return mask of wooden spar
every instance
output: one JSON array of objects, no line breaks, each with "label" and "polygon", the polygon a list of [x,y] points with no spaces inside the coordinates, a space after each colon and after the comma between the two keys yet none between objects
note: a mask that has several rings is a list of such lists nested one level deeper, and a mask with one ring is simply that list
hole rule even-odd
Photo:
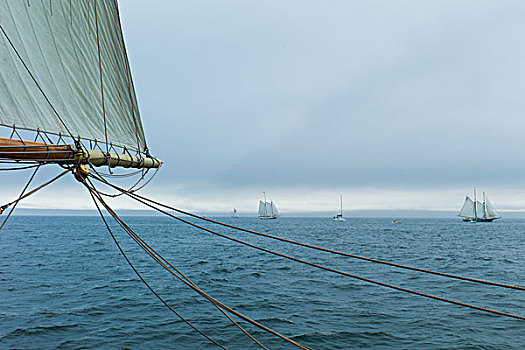
[{"label": "wooden spar", "polygon": [[94,166],[103,166],[133,168],[158,168],[163,163],[159,160],[152,157],[139,157],[125,154],[111,153],[107,154],[101,151],[77,149],[70,145],[55,145],[37,142],[3,138],[0,138],[0,159],[5,159],[23,161],[35,161],[51,163],[70,164],[91,164]]},{"label": "wooden spar", "polygon": [[75,160],[75,149],[69,145],[53,145],[37,142],[17,140],[15,139],[0,138],[0,158],[4,159],[21,160],[30,160],[52,162],[66,162]]}]

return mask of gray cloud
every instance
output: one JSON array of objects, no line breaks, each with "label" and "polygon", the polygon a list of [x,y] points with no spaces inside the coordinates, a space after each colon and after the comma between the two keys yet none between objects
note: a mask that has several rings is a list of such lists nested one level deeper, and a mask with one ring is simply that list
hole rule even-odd
[{"label": "gray cloud", "polygon": [[340,0],[318,1],[203,1],[179,2],[126,0],[120,2],[125,35],[149,146],[166,164],[153,186],[153,192],[168,186],[221,188],[226,190],[237,188],[321,188],[331,191],[340,188],[405,188],[413,190],[465,187],[469,192],[472,184],[501,188],[522,185],[525,168],[524,154],[525,66],[525,3],[518,1],[356,1]]}]

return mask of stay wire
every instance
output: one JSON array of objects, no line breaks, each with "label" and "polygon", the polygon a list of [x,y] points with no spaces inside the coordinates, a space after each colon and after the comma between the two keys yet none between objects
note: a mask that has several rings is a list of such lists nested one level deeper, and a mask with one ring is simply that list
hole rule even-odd
[{"label": "stay wire", "polygon": [[[91,188],[87,187],[97,198],[115,220],[120,225],[122,229],[126,231],[139,246],[159,264],[173,274],[163,262],[168,265],[190,284],[192,289],[198,288],[196,284],[191,281],[188,277],[175,267],[160,254],[149,245],[121,219],[103,199],[97,192],[95,188]],[[215,303],[213,299],[209,298],[205,298],[210,302],[237,327],[252,340],[258,345],[264,349],[269,350],[265,347],[250,334]]]},{"label": "stay wire", "polygon": [[7,206],[7,207],[33,194],[43,188],[47,186],[60,178],[70,171],[70,169],[67,169],[53,178],[49,180],[32,190],[27,193],[22,195],[16,200],[4,205],[4,207]]},{"label": "stay wire", "polygon": [[[251,230],[242,228],[204,217],[179,209],[167,205],[137,194],[135,193],[131,193],[132,195],[149,202],[173,211],[208,222],[244,232],[284,242],[316,250],[338,255],[357,259],[404,269],[451,278],[477,283],[524,291],[525,287],[521,286],[490,281],[462,276],[410,266],[395,263],[378,259],[366,257],[334,250],[296,241],[287,239],[272,235]],[[107,185],[121,191],[121,192],[126,190],[121,188],[101,179],[94,178],[101,181]]]},{"label": "stay wire", "polygon": [[133,264],[129,259],[116,238],[112,231],[101,210],[91,190],[90,189],[90,194],[101,217],[107,229],[118,248],[121,253],[127,262],[136,274],[141,280],[156,297],[167,307],[184,322],[204,337],[216,345],[223,349],[227,349],[200,330],[195,326],[187,320],[165,301],[147,282],[138,271]]},{"label": "stay wire", "polygon": [[196,224],[176,216],[161,209],[138,198],[138,196],[131,194],[127,194],[131,197],[147,206],[175,219],[194,227],[207,232],[235,242],[264,252],[304,264],[337,274],[356,279],[373,284],[408,293],[436,300],[485,312],[517,319],[525,320],[525,316],[522,316],[500,311],[474,305],[449,299],[401,287],[378,281],[352,274],[341,271],[321,265],[313,263],[261,247],[236,239]]},{"label": "stay wire", "polygon": [[0,168],[0,171],[9,171],[20,170],[24,170],[32,168],[39,167],[41,165],[40,163],[38,164],[31,165],[18,167],[4,168]]},{"label": "stay wire", "polygon": [[14,201],[2,207],[6,208],[12,204],[14,203],[14,204],[10,211],[0,226],[0,230],[2,229],[11,215],[15,209],[19,201],[23,198],[24,198],[24,194],[27,189],[34,178],[36,174],[40,168],[40,163],[39,166],[35,169],[30,178],[23,189],[19,197]]},{"label": "stay wire", "polygon": [[[168,271],[199,294],[217,306],[254,325],[299,347],[306,350],[312,349],[292,340],[265,326],[261,324],[238,312],[210,296],[199,288],[179,271],[170,264],[161,256],[151,248],[161,259],[165,261],[178,272],[182,275],[180,276],[173,272],[170,268],[160,261],[157,257],[152,255],[152,253],[148,253],[150,256]],[[101,196],[97,197],[110,213],[113,212],[110,207],[106,205]],[[86,185],[90,191],[96,192],[98,190],[90,188],[86,183]],[[255,342],[262,346],[259,342],[257,342],[254,338],[250,336]],[[135,232],[134,235],[138,237],[141,240]],[[137,243],[142,246],[138,241]]]}]

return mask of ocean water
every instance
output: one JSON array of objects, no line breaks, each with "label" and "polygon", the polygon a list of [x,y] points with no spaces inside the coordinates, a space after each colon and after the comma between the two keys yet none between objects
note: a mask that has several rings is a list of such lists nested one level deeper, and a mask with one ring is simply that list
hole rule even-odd
[{"label": "ocean water", "polygon": [[[126,221],[151,245],[206,292],[240,312],[291,338],[315,349],[525,349],[525,321],[493,315],[384,288],[273,256],[211,235],[165,217],[126,217]],[[0,234],[0,349],[212,349],[217,348],[188,327],[159,302],[131,270],[111,239],[99,217],[32,217],[14,216]],[[350,218],[345,222],[334,222],[327,218],[282,218],[265,222],[255,218],[221,219],[240,226],[347,252],[450,273],[525,286],[525,220],[505,219],[489,224],[466,224],[457,219],[403,219],[400,225],[391,224],[390,219]],[[303,259],[365,277],[448,298],[525,316],[525,292],[448,279],[332,255],[266,239],[208,224],[206,226],[259,245]],[[255,345],[212,306],[164,270],[148,257],[119,230],[115,231],[129,257],[153,288],[179,312],[203,331],[229,349],[256,349]],[[243,322],[246,329],[270,349],[290,349],[294,347]]]}]

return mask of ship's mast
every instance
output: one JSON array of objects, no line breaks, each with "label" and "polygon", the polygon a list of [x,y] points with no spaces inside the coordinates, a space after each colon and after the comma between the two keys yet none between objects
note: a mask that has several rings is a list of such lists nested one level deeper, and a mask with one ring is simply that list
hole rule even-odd
[{"label": "ship's mast", "polygon": [[340,194],[340,205],[341,211],[340,209],[341,216],[343,216],[342,207],[342,194]]},{"label": "ship's mast", "polygon": [[268,216],[267,211],[267,206],[266,195],[265,191],[263,191],[264,199],[265,216],[265,217]]},{"label": "ship's mast", "polygon": [[474,187],[474,211],[475,216],[474,218],[476,222],[477,220],[477,203],[476,194],[476,190]]},{"label": "ship's mast", "polygon": [[483,190],[483,218],[486,218],[486,212],[487,214],[486,206],[486,202],[485,193]]}]

